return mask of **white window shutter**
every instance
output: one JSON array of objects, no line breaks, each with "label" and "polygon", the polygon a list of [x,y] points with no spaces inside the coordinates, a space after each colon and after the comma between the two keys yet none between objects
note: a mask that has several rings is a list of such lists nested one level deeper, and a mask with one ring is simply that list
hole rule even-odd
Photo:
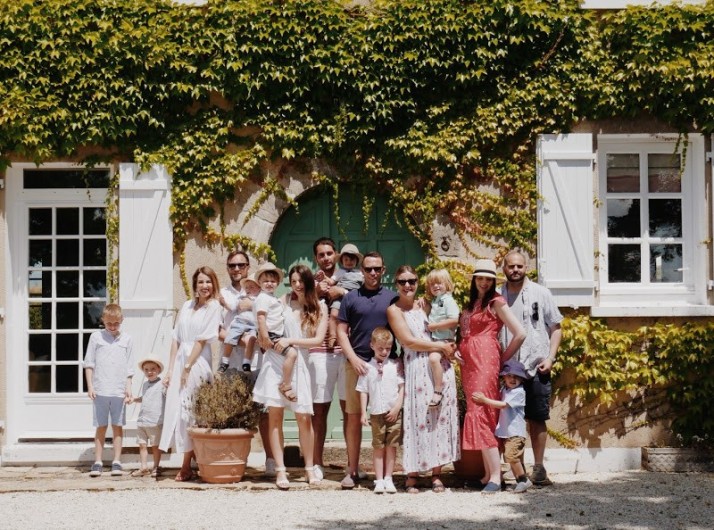
[{"label": "white window shutter", "polygon": [[551,290],[559,306],[592,306],[594,302],[594,257],[593,228],[594,219],[593,206],[593,163],[592,134],[564,134],[560,135],[540,135],[537,145],[537,181],[540,197],[538,205],[538,266],[539,282]]},{"label": "white window shutter", "polygon": [[[138,361],[150,352],[168,360],[173,320],[173,261],[172,228],[169,216],[170,196],[170,176],[164,167],[155,166],[146,172],[141,172],[137,164],[120,164],[119,193],[119,300],[124,316],[123,328],[132,335],[134,342],[134,355]],[[135,387],[142,381],[143,375],[137,372]]]}]

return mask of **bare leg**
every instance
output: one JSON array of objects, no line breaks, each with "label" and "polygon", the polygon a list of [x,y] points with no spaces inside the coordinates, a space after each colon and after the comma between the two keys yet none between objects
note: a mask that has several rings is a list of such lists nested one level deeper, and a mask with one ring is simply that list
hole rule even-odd
[{"label": "bare leg", "polygon": [[282,394],[290,401],[297,401],[297,396],[295,390],[291,388],[293,369],[297,359],[298,354],[296,348],[290,347],[284,351],[284,356],[285,358],[282,369],[282,380],[279,387]]},{"label": "bare leg", "polygon": [[[177,476],[177,480],[185,480],[189,479],[193,473],[191,466],[192,461],[194,457],[194,451],[183,452],[183,459],[181,468]],[[178,477],[182,477],[181,479]]]},{"label": "bare leg", "polygon": [[337,320],[339,309],[330,309],[330,314],[328,322],[327,343],[330,348],[334,347],[336,343],[337,331]]},{"label": "bare leg", "polygon": [[270,443],[269,428],[269,413],[262,413],[259,422],[259,429],[260,435],[266,455],[266,458],[273,458],[273,453],[272,448]]},{"label": "bare leg", "polygon": [[395,447],[386,447],[385,450],[384,475],[384,477],[392,477],[395,464],[396,460],[397,448]]},{"label": "bare leg", "polygon": [[542,421],[528,420],[529,433],[531,440],[534,458],[534,463],[538,465],[542,465],[544,460],[544,454],[548,436],[546,422]]},{"label": "bare leg", "polygon": [[301,450],[304,457],[304,461],[306,474],[306,478],[309,484],[316,484],[320,481],[315,477],[314,470],[314,462],[313,458],[314,450],[314,434],[311,415],[307,414],[295,414],[296,419],[298,426],[299,441]]},{"label": "bare leg", "polygon": [[441,354],[437,352],[429,352],[429,363],[433,381],[434,389],[434,394],[431,399],[430,406],[436,406],[441,403],[443,387],[443,379],[444,375],[443,368],[441,364]]},{"label": "bare leg", "polygon": [[359,457],[360,453],[362,432],[361,415],[360,413],[347,413],[346,432],[346,440],[348,459],[348,464],[349,474],[356,477],[359,467]]},{"label": "bare leg", "polygon": [[373,448],[373,460],[375,476],[375,480],[382,480],[385,475],[385,448]]},{"label": "bare leg", "polygon": [[159,445],[156,445],[152,446],[153,464],[153,469],[158,469],[160,466],[161,456],[161,452],[158,446]]},{"label": "bare leg", "polygon": [[147,469],[148,452],[148,448],[146,444],[140,444],[139,446],[140,464],[140,469],[143,470]]},{"label": "bare leg", "polygon": [[314,414],[312,417],[312,423],[314,435],[314,447],[313,460],[316,465],[324,466],[323,457],[324,447],[327,431],[327,419],[331,403],[327,402],[328,403],[313,403],[313,408]]},{"label": "bare leg", "polygon": [[244,346],[244,355],[243,364],[251,364],[254,354],[256,341],[256,337],[245,333],[241,337],[241,342]]},{"label": "bare leg", "polygon": [[104,444],[106,436],[107,426],[101,426],[96,428],[95,435],[95,462],[102,462]]},{"label": "bare leg", "polygon": [[500,461],[500,455],[497,447],[482,449],[483,460],[486,471],[486,478],[488,482],[492,482],[499,485],[501,484]]},{"label": "bare leg", "polygon": [[271,449],[276,463],[276,483],[280,489],[289,487],[283,452],[284,440],[283,432],[282,428],[284,411],[283,407],[269,407],[268,411],[269,423],[269,437]]},{"label": "bare leg", "polygon": [[120,462],[121,458],[123,439],[123,429],[121,425],[112,425],[113,440],[113,444],[114,462]]}]

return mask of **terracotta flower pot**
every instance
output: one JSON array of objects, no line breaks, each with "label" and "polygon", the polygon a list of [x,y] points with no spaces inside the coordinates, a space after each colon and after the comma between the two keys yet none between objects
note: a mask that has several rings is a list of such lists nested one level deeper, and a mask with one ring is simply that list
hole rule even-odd
[{"label": "terracotta flower pot", "polygon": [[232,483],[239,482],[244,474],[254,432],[243,429],[222,429],[190,428],[189,433],[193,441],[196,460],[198,465],[201,479],[209,483]]},{"label": "terracotta flower pot", "polygon": [[483,478],[485,473],[485,470],[482,458],[482,454],[480,450],[465,450],[461,449],[461,460],[453,462],[455,473],[465,480],[479,480]]}]

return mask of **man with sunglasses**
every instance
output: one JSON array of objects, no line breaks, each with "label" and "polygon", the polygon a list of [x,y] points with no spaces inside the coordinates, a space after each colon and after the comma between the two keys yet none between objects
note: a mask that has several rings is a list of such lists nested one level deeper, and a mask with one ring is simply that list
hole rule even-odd
[{"label": "man with sunglasses", "polygon": [[358,479],[359,460],[362,432],[360,399],[356,387],[359,376],[368,373],[367,364],[374,355],[370,345],[372,332],[377,326],[388,327],[386,311],[393,299],[397,296],[395,292],[380,285],[385,270],[383,258],[379,252],[369,252],[364,255],[361,265],[365,283],[360,288],[348,292],[342,300],[338,315],[337,340],[345,357],[345,384],[347,423],[345,432],[348,457],[348,472],[341,483],[342,489],[352,489]]},{"label": "man with sunglasses", "polygon": [[[513,314],[520,319],[527,332],[527,338],[514,357],[525,366],[529,378],[523,384],[526,394],[525,414],[534,455],[534,466],[530,479],[533,484],[543,486],[552,484],[543,465],[547,434],[546,422],[549,418],[551,390],[551,369],[556,357],[562,334],[560,323],[563,318],[550,291],[546,288],[526,278],[527,261],[525,255],[514,249],[504,256],[503,271],[507,280],[501,289],[501,293],[506,300]],[[504,326],[501,337],[504,348],[511,338]]]},{"label": "man with sunglasses", "polygon": [[[247,253],[241,250],[233,250],[228,254],[226,263],[227,271],[231,284],[220,289],[221,302],[225,309],[224,321],[219,335],[222,342],[225,337],[225,332],[230,326],[233,319],[238,312],[246,311],[252,308],[252,301],[243,295],[245,294],[241,286],[241,280],[249,276],[250,261]],[[259,429],[266,455],[266,476],[275,476],[275,464],[268,440],[268,416],[265,412],[260,418]],[[256,379],[262,360],[262,355],[257,354],[253,356],[252,375]],[[239,346],[236,346],[240,355],[236,356],[236,352],[234,348],[232,364],[240,368],[243,364],[243,356]],[[223,373],[228,369],[229,365],[222,359],[218,372]]]}]

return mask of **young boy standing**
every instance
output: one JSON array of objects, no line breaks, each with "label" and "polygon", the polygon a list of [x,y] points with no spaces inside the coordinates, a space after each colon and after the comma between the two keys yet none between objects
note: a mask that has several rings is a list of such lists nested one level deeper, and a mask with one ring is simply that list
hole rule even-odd
[{"label": "young boy standing", "polygon": [[123,429],[125,422],[125,405],[131,400],[132,394],[131,386],[133,373],[132,360],[132,338],[119,330],[123,319],[120,306],[116,304],[108,304],[103,308],[102,319],[105,329],[91,333],[84,362],[88,396],[93,400],[93,423],[96,428],[95,435],[95,462],[92,466],[89,475],[96,478],[102,474],[102,455],[107,428],[111,420],[114,454],[111,470],[111,476],[119,476],[123,474],[121,460]]},{"label": "young boy standing", "polygon": [[[160,470],[161,451],[158,447],[162,431],[166,389],[160,382],[160,375],[164,370],[163,362],[151,355],[137,364],[147,379],[143,384],[139,396],[133,399],[131,403],[142,403],[137,421],[137,442],[139,446],[140,462],[140,468],[132,473],[132,476],[143,476],[150,475],[155,478],[159,476]],[[148,458],[148,446],[152,447],[153,469],[149,470],[147,462]]]},{"label": "young boy standing", "polygon": [[[375,473],[375,482],[374,493],[397,493],[392,477],[397,451],[402,439],[402,423],[401,412],[404,396],[404,379],[400,361],[389,358],[393,341],[393,337],[390,331],[383,327],[378,327],[372,332],[370,344],[375,356],[367,364],[367,374],[359,377],[356,388],[360,395],[362,425],[371,425],[372,431],[373,458]],[[369,402],[371,416],[368,420],[367,407]]]},{"label": "young boy standing", "polygon": [[500,374],[503,378],[503,384],[500,401],[488,399],[480,392],[473,393],[473,400],[478,403],[500,409],[499,420],[494,434],[502,441],[505,461],[509,464],[517,482],[513,493],[524,493],[532,484],[525,472],[522,461],[525,445],[526,428],[525,415],[525,405],[526,395],[522,384],[528,377],[524,365],[516,360],[510,358],[502,368]]}]

